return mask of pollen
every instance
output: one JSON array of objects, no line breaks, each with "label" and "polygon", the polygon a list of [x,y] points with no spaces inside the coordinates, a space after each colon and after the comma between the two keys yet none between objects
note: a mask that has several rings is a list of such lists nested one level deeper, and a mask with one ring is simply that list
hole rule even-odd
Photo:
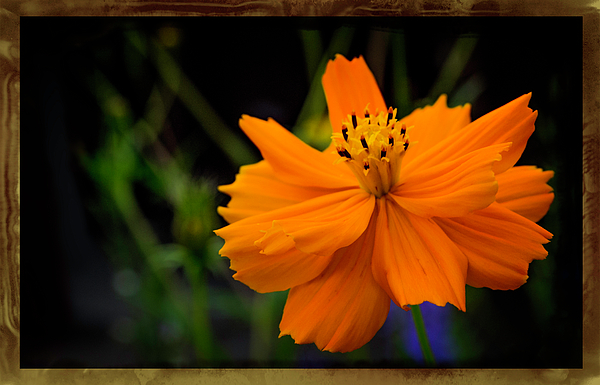
[{"label": "pollen", "polygon": [[342,124],[341,133],[334,133],[333,138],[336,145],[336,150],[341,158],[336,162],[345,162],[357,178],[361,188],[379,198],[389,192],[392,187],[398,182],[402,160],[405,154],[410,148],[410,141],[408,133],[412,127],[407,127],[396,119],[397,109],[390,108],[386,111],[372,115],[367,106],[364,110],[364,118],[359,117],[353,110]]}]

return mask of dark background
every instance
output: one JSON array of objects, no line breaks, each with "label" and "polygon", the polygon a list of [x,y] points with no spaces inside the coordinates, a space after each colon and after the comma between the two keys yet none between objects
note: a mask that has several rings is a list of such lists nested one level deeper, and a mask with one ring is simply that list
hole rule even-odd
[{"label": "dark background", "polygon": [[[21,100],[23,227],[21,269],[21,367],[234,367],[247,365],[307,367],[364,366],[421,367],[418,348],[405,335],[403,354],[392,355],[386,342],[395,322],[409,329],[410,319],[396,308],[371,344],[370,353],[349,361],[336,354],[316,352],[314,345],[299,346],[283,341],[288,358],[279,361],[276,355],[259,364],[248,357],[248,325],[210,307],[216,341],[228,355],[208,361],[195,361],[193,352],[171,361],[159,352],[175,337],[187,333],[158,321],[147,328],[164,337],[154,344],[152,338],[119,339],[114,330],[135,329],[137,321],[148,317],[148,308],[124,299],[115,291],[114,231],[127,238],[127,230],[103,217],[102,195],[81,161],[80,154],[96,154],[108,139],[105,117],[90,81],[98,70],[125,99],[134,119],[145,114],[146,103],[159,76],[151,61],[135,52],[124,36],[130,30],[155,40],[163,28],[175,28],[180,40],[169,52],[226,125],[246,143],[257,160],[260,155],[236,126],[241,114],[273,118],[292,130],[309,90],[311,72],[306,63],[301,31],[318,31],[324,49],[341,26],[353,31],[346,57],[364,55],[377,78],[385,98],[405,114],[436,99],[430,92],[458,38],[476,39],[476,43],[453,89],[446,90],[451,106],[471,101],[473,120],[523,94],[533,92],[530,107],[539,112],[535,131],[519,164],[533,164],[556,172],[550,183],[557,194],[549,213],[539,224],[554,234],[547,260],[531,263],[528,283],[518,290],[507,292],[467,288],[467,312],[423,306],[424,320],[441,318],[440,340],[452,352],[439,364],[454,367],[578,368],[582,366],[582,250],[581,238],[582,112],[582,18],[338,18],[334,19],[142,18],[52,18],[22,17],[21,22],[22,87]],[[191,179],[208,178],[212,185],[231,183],[240,165],[232,162],[176,97],[158,141],[169,151],[189,153]],[[133,186],[138,204],[162,243],[177,242],[171,230],[176,210],[142,184]],[[407,98],[399,100],[394,86],[394,53],[402,44],[407,80],[402,86]],[[207,272],[209,287],[226,288],[226,278]],[[446,357],[436,343],[435,324],[430,332],[435,355]],[[227,196],[215,195],[214,205],[226,205]],[[132,271],[144,263],[133,257]],[[213,229],[225,224],[217,217]],[[274,311],[276,325],[282,312]],[[180,341],[184,351],[194,349]]]}]

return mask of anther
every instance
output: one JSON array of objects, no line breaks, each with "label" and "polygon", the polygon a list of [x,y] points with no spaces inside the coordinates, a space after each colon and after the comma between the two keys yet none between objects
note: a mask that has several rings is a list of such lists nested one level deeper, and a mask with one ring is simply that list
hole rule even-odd
[{"label": "anther", "polygon": [[403,123],[402,125],[401,130],[401,135],[403,135],[403,137],[406,133],[406,127]]},{"label": "anther", "polygon": [[370,116],[368,108],[365,108],[364,115],[367,120],[368,118],[368,123],[370,123]]},{"label": "anther", "polygon": [[363,147],[363,148],[368,149],[368,145],[364,136],[365,135],[361,135],[361,136],[360,140]]},{"label": "anther", "polygon": [[404,150],[406,151],[409,145],[409,144],[408,140],[404,142]]},{"label": "anther", "polygon": [[369,165],[368,161],[365,160],[363,166],[364,166],[364,170],[368,170],[369,169]]},{"label": "anther", "polygon": [[380,158],[384,158],[385,157],[387,153],[387,149],[384,147],[382,147],[381,151]]},{"label": "anther", "polygon": [[342,129],[342,133],[345,141],[347,142],[348,140],[348,128],[344,126]]},{"label": "anther", "polygon": [[386,124],[386,127],[392,119],[393,117],[393,110],[391,106],[390,106],[388,110],[388,114]]},{"label": "anther", "polygon": [[392,135],[390,134],[388,138],[389,138],[389,143],[387,143],[391,146],[395,145],[394,144],[394,139]]},{"label": "anther", "polygon": [[340,156],[340,157],[344,157],[350,159],[351,159],[351,155],[348,151],[347,149],[341,147],[337,147],[337,151]]},{"label": "anther", "polygon": [[355,111],[353,111],[352,114],[352,123],[354,128],[357,128],[358,124],[357,125],[357,120]]}]

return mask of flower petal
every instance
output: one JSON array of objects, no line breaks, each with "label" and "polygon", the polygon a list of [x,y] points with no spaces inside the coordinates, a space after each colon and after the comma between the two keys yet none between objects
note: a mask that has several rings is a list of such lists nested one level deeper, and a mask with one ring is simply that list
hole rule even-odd
[{"label": "flower petal", "polygon": [[270,164],[278,178],[288,183],[308,187],[315,187],[333,189],[353,188],[359,185],[354,178],[348,178],[347,170],[343,169],[344,164],[331,164],[331,157],[307,145],[271,118],[266,121],[246,115],[243,115],[239,123],[241,128],[259,149],[265,160]]},{"label": "flower petal", "polygon": [[219,253],[231,260],[231,268],[239,273],[233,276],[258,292],[284,290],[310,280],[320,273],[327,264],[330,256],[338,249],[352,244],[364,231],[370,219],[375,203],[374,197],[360,189],[354,189],[334,193],[314,198],[303,202],[239,220],[214,232],[226,241]]},{"label": "flower petal", "polygon": [[549,179],[553,177],[554,171],[545,171],[534,166],[518,166],[510,169],[496,176],[498,183],[498,192],[496,196],[496,201],[504,207],[509,209],[519,214],[532,221],[537,222],[546,214],[554,198],[551,187],[547,184]]},{"label": "flower petal", "polygon": [[497,183],[492,169],[493,163],[501,159],[500,152],[504,151],[509,148],[509,144],[501,144],[482,148],[452,160],[442,162],[428,168],[419,168],[406,171],[402,170],[400,180],[390,195],[399,205],[417,215],[426,217],[439,216],[446,217],[461,216],[473,211],[484,208],[494,201],[497,190]]},{"label": "flower petal", "polygon": [[358,117],[364,117],[364,109],[368,104],[371,113],[374,114],[376,110],[382,111],[386,111],[388,107],[386,105],[376,81],[373,75],[362,56],[360,56],[349,61],[343,56],[338,54],[333,60],[329,61],[322,79],[323,86],[326,97],[329,113],[330,121],[334,132],[340,132],[341,128],[342,122],[347,120],[347,115],[355,111]]},{"label": "flower petal", "polygon": [[[329,195],[242,219],[214,232],[226,241],[219,254],[231,260],[230,268],[238,272],[233,277],[259,292],[281,291],[308,281],[317,276],[327,265],[330,259],[329,255],[318,256],[297,250],[293,239],[288,237],[272,240],[261,247],[257,246],[257,241],[264,237],[267,230],[272,227],[275,219],[287,218],[303,214],[309,211],[328,206],[342,199],[348,198],[348,194],[341,197],[337,195]],[[265,253],[265,246],[268,246],[269,253]]]},{"label": "flower petal", "polygon": [[418,305],[425,301],[441,306],[449,302],[464,311],[466,307],[465,300],[465,284],[467,273],[467,259],[433,220],[420,217],[403,209],[385,195],[378,202],[376,241],[373,252],[372,270],[375,278],[397,305],[407,309],[409,305]]},{"label": "flower petal", "polygon": [[512,142],[511,148],[503,155],[502,160],[495,164],[493,170],[498,174],[512,167],[520,157],[526,145],[528,139],[534,130],[534,123],[538,114],[527,107],[532,94],[530,93],[520,97],[474,121],[463,128],[451,134],[431,147],[421,149],[419,155],[414,157],[406,167],[422,167],[426,168],[444,161],[453,160],[475,150],[496,144]]},{"label": "flower petal", "polygon": [[229,224],[244,218],[291,205],[332,192],[330,190],[316,187],[307,187],[289,184],[279,179],[268,162],[263,160],[255,164],[241,167],[234,183],[218,187],[219,191],[231,196],[231,200],[226,207],[218,207],[218,212]]},{"label": "flower petal", "polygon": [[468,258],[469,264],[467,279],[467,284],[476,287],[485,287],[502,290],[515,289],[521,286],[528,279],[527,272],[529,264],[533,259],[544,259],[547,253],[543,246],[553,235],[533,222],[503,207],[496,202],[485,209],[477,211],[467,216],[459,218],[434,218],[435,221]]},{"label": "flower petal", "polygon": [[319,256],[304,253],[294,248],[280,254],[268,255],[261,253],[259,249],[249,242],[235,249],[225,249],[221,251],[221,255],[225,255],[231,259],[230,269],[237,271],[232,277],[245,284],[252,289],[261,293],[286,290],[314,279],[330,264],[331,256]]},{"label": "flower petal", "polygon": [[410,115],[400,119],[400,123],[404,124],[408,127],[415,127],[410,132],[410,138],[411,142],[416,144],[406,154],[402,164],[408,164],[425,150],[432,147],[442,140],[466,126],[471,122],[470,113],[471,108],[470,104],[449,108],[447,105],[447,96],[442,94],[433,105],[414,110]]},{"label": "flower petal", "polygon": [[266,231],[264,236],[254,243],[268,254],[278,252],[279,248],[287,243],[286,239],[291,238],[294,242],[296,248],[306,253],[322,255],[331,255],[340,248],[350,245],[364,232],[372,215],[376,200],[374,196],[360,189],[356,189],[328,195],[306,202],[307,209],[303,214],[273,220],[271,228]]},{"label": "flower petal", "polygon": [[373,220],[367,229],[355,243],[336,252],[329,266],[316,279],[291,289],[284,310],[283,316],[280,324],[281,336],[290,334],[297,344],[315,343],[319,349],[335,352],[347,352],[359,348],[368,342],[382,326],[389,312],[390,300],[386,293],[374,280],[370,268],[375,233]]}]

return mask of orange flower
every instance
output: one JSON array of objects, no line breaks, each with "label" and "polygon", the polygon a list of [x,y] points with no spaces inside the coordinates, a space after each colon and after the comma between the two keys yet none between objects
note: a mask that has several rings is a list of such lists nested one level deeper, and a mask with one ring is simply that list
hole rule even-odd
[{"label": "orange flower", "polygon": [[546,183],[554,173],[531,166],[514,167],[533,131],[537,113],[527,107],[531,94],[525,95],[471,122],[469,105],[448,109],[444,94],[435,103],[398,120],[395,109],[387,107],[374,78],[362,57],[350,61],[339,55],[328,63],[323,82],[334,134],[330,147],[322,153],[308,146],[272,119],[266,121],[245,115],[240,119],[240,126],[262,153],[264,160],[241,168],[234,183],[219,189],[232,197],[228,207],[219,207],[219,213],[231,224],[215,232],[226,241],[219,254],[230,259],[235,278],[261,293],[290,289],[280,326],[280,336],[289,335],[299,344],[314,342],[319,349],[344,352],[359,348],[370,340],[383,324],[389,311],[390,299],[406,310],[425,301],[441,306],[450,303],[465,311],[465,284],[502,290],[516,289],[526,282],[529,263],[534,259],[544,259],[547,254],[543,246],[553,236],[534,222],[545,215],[554,196]]}]

